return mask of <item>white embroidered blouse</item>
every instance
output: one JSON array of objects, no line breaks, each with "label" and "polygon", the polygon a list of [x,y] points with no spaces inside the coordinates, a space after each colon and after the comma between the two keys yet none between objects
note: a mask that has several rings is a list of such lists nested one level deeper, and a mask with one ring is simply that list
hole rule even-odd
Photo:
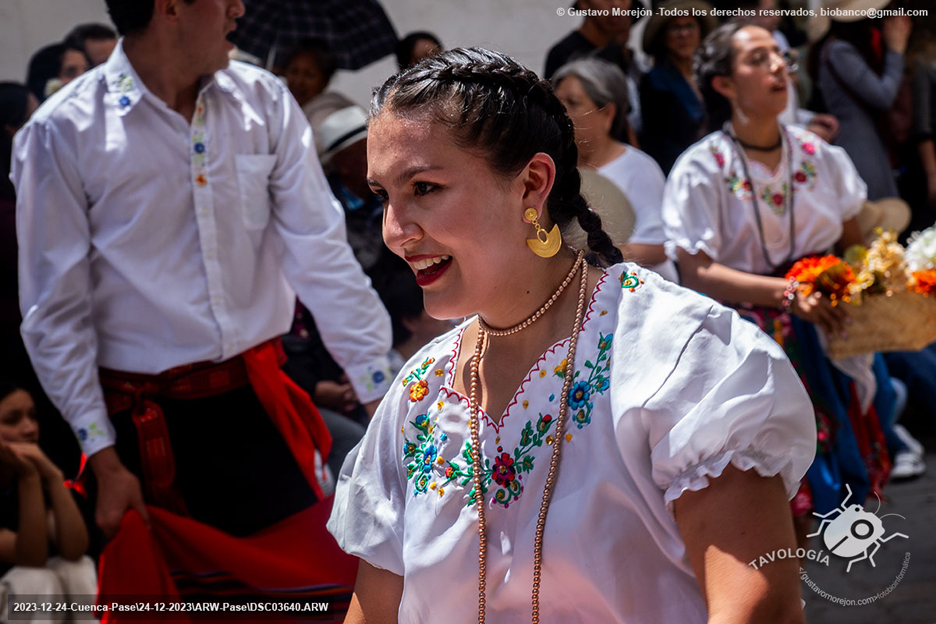
[{"label": "white embroidered blouse", "polygon": [[[813,459],[816,433],[811,405],[791,365],[775,343],[733,311],[635,265],[623,264],[608,269],[593,292],[579,339],[558,477],[545,529],[540,621],[548,623],[592,622],[613,623],[706,622],[706,607],[672,514],[672,502],[687,490],[701,490],[729,464],[767,476],[781,475],[790,497]],[[383,401],[364,439],[345,461],[328,527],[344,550],[406,579],[398,621],[468,623],[477,619],[478,538],[467,398],[452,389],[457,359],[472,349],[461,344],[464,325],[430,343],[408,363]],[[531,369],[502,417],[481,414],[480,433],[488,538],[487,563],[487,621],[518,622],[530,619],[534,533],[553,441],[569,338],[549,348]]]},{"label": "white embroidered blouse", "polygon": [[[664,190],[663,215],[667,239],[666,252],[675,261],[677,247],[694,254],[703,251],[716,262],[734,269],[761,275],[770,275],[776,267],[810,254],[826,253],[842,235],[842,224],[858,214],[866,198],[866,187],[845,150],[828,144],[811,132],[786,125],[783,156],[777,170],[772,172],[755,161],[746,163],[754,183],[747,179],[739,151],[723,131],[714,132],[692,146],[680,157],[670,174]],[[786,212],[792,178],[795,249],[790,259],[790,215]],[[763,225],[764,243],[772,267],[765,260],[752,200],[756,201]],[[792,164],[792,177],[787,164]]]}]

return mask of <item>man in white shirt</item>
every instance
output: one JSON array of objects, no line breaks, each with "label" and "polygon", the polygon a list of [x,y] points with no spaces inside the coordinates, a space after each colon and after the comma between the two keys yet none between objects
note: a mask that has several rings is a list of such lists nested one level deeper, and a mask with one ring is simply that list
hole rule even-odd
[{"label": "man in white shirt", "polygon": [[295,292],[313,313],[325,341],[371,414],[389,386],[390,322],[346,243],[342,210],[330,192],[319,165],[309,125],[283,83],[262,70],[227,60],[231,45],[225,38],[244,11],[242,0],[106,0],[122,40],[108,61],[52,97],[17,137],[12,176],[17,189],[23,338],[43,385],[80,440],[98,482],[97,522],[110,535],[130,507],[145,513],[140,482],[124,464],[143,474],[148,500],[234,533],[249,534],[323,497],[321,463],[330,442],[313,407],[274,405],[276,397],[293,396],[277,375],[274,338],[290,329]]}]

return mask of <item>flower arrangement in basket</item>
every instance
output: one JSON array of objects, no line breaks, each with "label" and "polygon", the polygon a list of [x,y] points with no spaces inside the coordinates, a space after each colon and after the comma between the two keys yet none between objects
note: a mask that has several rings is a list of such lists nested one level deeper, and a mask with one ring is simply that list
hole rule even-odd
[{"label": "flower arrangement in basket", "polygon": [[854,246],[847,250],[844,259],[834,256],[808,257],[796,262],[786,277],[799,283],[799,288],[807,295],[817,291],[828,296],[833,306],[847,305],[852,324],[847,337],[828,335],[828,353],[834,360],[870,352],[920,349],[936,341],[936,225],[910,237],[906,250],[898,243],[894,232],[880,233],[870,247]]}]

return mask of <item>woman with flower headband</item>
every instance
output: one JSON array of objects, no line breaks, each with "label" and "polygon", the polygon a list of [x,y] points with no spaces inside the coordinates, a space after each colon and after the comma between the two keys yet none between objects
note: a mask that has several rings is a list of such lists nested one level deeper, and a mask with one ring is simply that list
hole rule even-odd
[{"label": "woman with flower headband", "polygon": [[[362,558],[348,622],[507,622],[698,623],[720,619],[742,622],[802,622],[796,563],[787,559],[756,570],[748,563],[770,549],[792,547],[796,541],[786,507],[814,453],[814,425],[803,389],[779,347],[730,310],[635,265],[625,264],[580,194],[574,127],[548,83],[502,54],[474,48],[450,50],[393,76],[375,93],[369,126],[368,179],[384,205],[384,237],[390,249],[407,260],[424,292],[426,311],[436,318],[471,317],[412,357],[381,405],[365,437],[343,465],[329,527],[343,549]],[[561,229],[574,218],[588,234],[589,255],[603,270],[561,243]]]},{"label": "woman with flower headband", "polygon": [[[676,163],[664,192],[664,219],[668,233],[667,253],[678,263],[683,283],[716,299],[736,305],[743,316],[756,323],[783,346],[810,390],[819,427],[820,458],[808,472],[808,482],[793,506],[801,541],[805,539],[808,510],[829,511],[840,503],[848,483],[860,502],[870,489],[879,491],[886,479],[888,464],[880,427],[872,402],[876,397],[879,409],[894,409],[885,403],[894,394],[889,384],[881,384],[876,396],[875,374],[889,382],[886,371],[871,371],[871,356],[832,364],[824,355],[816,325],[826,333],[847,333],[846,311],[819,291],[809,293],[784,275],[797,259],[865,243],[855,219],[865,200],[866,187],[846,153],[801,128],[779,124],[777,118],[786,106],[788,62],[767,30],[735,23],[723,26],[706,38],[697,57],[697,70],[709,112],[712,133],[686,151]],[[799,267],[818,270],[815,260],[805,260]]]}]

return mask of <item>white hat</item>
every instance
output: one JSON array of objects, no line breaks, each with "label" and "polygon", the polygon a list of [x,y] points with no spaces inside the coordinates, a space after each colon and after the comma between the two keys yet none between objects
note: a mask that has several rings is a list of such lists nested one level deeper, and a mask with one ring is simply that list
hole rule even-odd
[{"label": "white hat", "polygon": [[[811,9],[815,11],[816,16],[807,21],[806,28],[808,40],[813,43],[823,38],[830,28],[832,21],[841,22],[855,22],[866,18],[868,9],[882,9],[889,4],[890,0],[820,0],[816,7],[814,2],[810,2]],[[823,9],[835,11],[833,15],[823,15],[819,13]]]},{"label": "white hat", "polygon": [[324,163],[328,162],[334,154],[364,138],[367,136],[367,113],[360,106],[351,106],[335,111],[327,116],[322,123],[318,131],[317,141],[320,160]]}]

